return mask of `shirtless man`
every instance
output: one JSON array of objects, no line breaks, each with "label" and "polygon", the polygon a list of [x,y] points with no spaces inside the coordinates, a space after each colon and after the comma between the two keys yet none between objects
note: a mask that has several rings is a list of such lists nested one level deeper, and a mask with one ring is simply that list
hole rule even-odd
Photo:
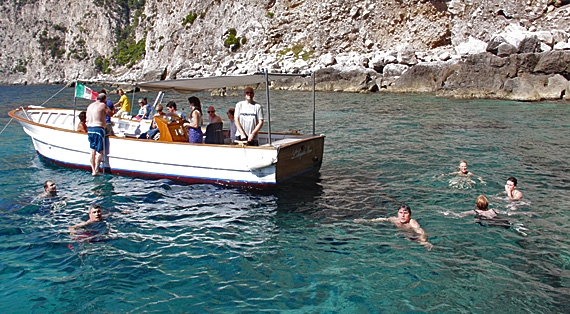
[{"label": "shirtless man", "polygon": [[523,197],[523,193],[516,189],[517,181],[517,179],[513,177],[508,177],[507,180],[505,187],[505,191],[498,194],[506,194],[511,201],[519,200]]},{"label": "shirtless man", "polygon": [[92,175],[94,176],[99,175],[99,165],[102,159],[105,140],[106,115],[111,115],[111,110],[107,107],[105,94],[98,94],[96,102],[90,104],[87,108],[87,127],[88,135],[91,151],[91,161]]},{"label": "shirtless man", "polygon": [[84,228],[94,223],[101,222],[103,221],[103,219],[100,205],[96,204],[92,204],[89,208],[89,219],[86,221],[78,224],[74,226],[69,227],[69,230],[73,232],[74,231],[80,228]]},{"label": "shirtless man", "polygon": [[420,225],[416,220],[411,218],[411,210],[408,205],[402,204],[399,209],[397,217],[382,218],[366,219],[355,219],[354,221],[355,223],[368,222],[379,222],[390,221],[397,227],[401,230],[415,232],[419,238],[420,244],[426,247],[429,251],[434,246],[429,242],[427,241],[428,239],[427,235]]},{"label": "shirtless man", "polygon": [[222,118],[215,114],[215,109],[213,106],[209,106],[207,110],[207,112],[209,116],[209,122],[210,124],[215,123],[222,122]]},{"label": "shirtless man", "polygon": [[447,174],[442,174],[441,177],[445,176],[456,175],[460,176],[467,177],[473,176],[479,179],[481,183],[485,183],[481,176],[475,175],[471,172],[467,170],[467,163],[465,160],[461,160],[459,163],[457,171]]},{"label": "shirtless man", "polygon": [[54,182],[50,180],[46,180],[44,183],[44,192],[40,194],[37,198],[40,199],[49,199],[57,197],[57,190],[56,186]]}]

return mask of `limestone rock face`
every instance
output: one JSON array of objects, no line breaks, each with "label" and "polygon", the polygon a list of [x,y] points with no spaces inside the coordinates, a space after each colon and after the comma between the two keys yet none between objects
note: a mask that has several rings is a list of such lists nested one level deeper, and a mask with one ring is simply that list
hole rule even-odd
[{"label": "limestone rock face", "polygon": [[[319,80],[318,87],[323,90],[362,91],[421,91],[509,98],[526,84],[542,84],[549,87],[550,82],[530,77],[539,73],[554,81],[552,86],[563,85],[556,74],[569,79],[565,65],[549,60],[547,53],[559,53],[564,59],[570,46],[570,3],[565,0],[502,1],[448,0],[347,0],[343,1],[325,0],[255,0],[247,1],[151,0],[130,2],[78,0],[74,1],[28,0],[0,2],[1,13],[0,18],[0,84],[36,84],[69,82],[78,79],[83,81],[132,83],[139,81],[231,74],[241,74],[262,71],[300,73],[316,71],[332,81]],[[539,54],[537,69],[528,72],[529,78],[518,77],[517,70],[521,67],[519,54]],[[538,94],[528,93],[531,98],[542,97],[541,89],[533,85]],[[290,81],[297,88],[304,88],[305,81]],[[483,80],[475,83],[474,76]]]}]

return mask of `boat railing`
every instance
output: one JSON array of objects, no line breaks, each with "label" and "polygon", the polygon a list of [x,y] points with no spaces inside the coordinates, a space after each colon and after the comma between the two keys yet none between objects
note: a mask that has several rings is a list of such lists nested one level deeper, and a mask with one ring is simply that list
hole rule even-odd
[{"label": "boat railing", "polygon": [[70,130],[75,130],[73,123],[73,111],[61,110],[54,111],[48,110],[42,110],[26,109],[26,115],[28,119],[34,122],[45,125]]}]

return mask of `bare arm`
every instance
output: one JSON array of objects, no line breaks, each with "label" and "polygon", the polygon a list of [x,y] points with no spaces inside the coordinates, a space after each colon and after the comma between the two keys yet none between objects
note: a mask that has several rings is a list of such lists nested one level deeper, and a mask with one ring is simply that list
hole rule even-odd
[{"label": "bare arm", "polygon": [[376,218],[372,219],[355,219],[354,221],[355,223],[370,222],[379,222],[390,221],[390,218]]},{"label": "bare arm", "polygon": [[259,120],[259,121],[256,126],[252,132],[249,136],[248,138],[248,142],[251,142],[254,138],[255,136],[259,131],[263,125],[264,120]]},{"label": "bare arm", "polygon": [[417,234],[421,245],[426,247],[426,249],[430,250],[434,246],[429,242],[428,241],[428,237],[427,235],[416,220],[410,220],[410,225]]},{"label": "bare arm", "polygon": [[196,110],[194,110],[191,114],[191,120],[192,122],[188,124],[190,127],[194,128],[198,128],[199,126],[199,119],[200,121],[199,112]]},{"label": "bare arm", "polygon": [[242,140],[248,137],[247,136],[240,122],[239,119],[239,118],[237,114],[234,117],[234,121],[236,126],[237,132]]}]

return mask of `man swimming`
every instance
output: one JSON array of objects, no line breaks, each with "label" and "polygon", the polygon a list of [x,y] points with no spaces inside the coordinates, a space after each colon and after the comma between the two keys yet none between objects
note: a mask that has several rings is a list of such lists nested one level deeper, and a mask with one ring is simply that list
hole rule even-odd
[{"label": "man swimming", "polygon": [[420,225],[416,220],[411,218],[412,213],[410,208],[407,204],[402,204],[399,209],[397,217],[382,218],[366,219],[355,219],[354,221],[355,223],[368,222],[379,222],[390,221],[397,227],[401,230],[407,231],[411,231],[417,234],[421,245],[425,246],[429,251],[433,246],[428,240],[427,235]]},{"label": "man swimming", "polygon": [[516,178],[511,176],[512,177],[507,178],[507,181],[505,187],[505,191],[498,194],[506,194],[508,198],[512,201],[519,200],[523,197],[523,193],[516,189],[517,184],[517,180]]}]

